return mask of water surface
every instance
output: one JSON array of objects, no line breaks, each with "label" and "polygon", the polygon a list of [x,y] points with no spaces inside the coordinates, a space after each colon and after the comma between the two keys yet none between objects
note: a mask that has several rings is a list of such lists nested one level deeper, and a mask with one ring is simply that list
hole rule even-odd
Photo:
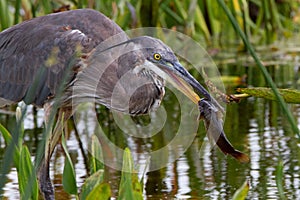
[{"label": "water surface", "polygon": [[[241,164],[232,158],[221,153],[218,148],[211,149],[206,139],[204,125],[200,122],[196,136],[186,151],[179,143],[175,152],[182,155],[175,161],[160,169],[146,173],[143,180],[144,184],[144,199],[231,199],[235,191],[248,179],[250,186],[248,199],[279,199],[276,183],[276,168],[279,161],[283,161],[284,166],[283,170],[284,176],[283,183],[285,195],[289,199],[297,199],[300,195],[300,149],[299,140],[291,130],[287,119],[276,102],[251,97],[243,100],[238,104],[231,104],[227,106],[224,128],[227,136],[233,146],[249,155],[251,163]],[[115,122],[111,113],[103,107],[97,107],[98,119],[106,135],[120,147],[129,147],[133,153],[138,152],[147,152],[165,147],[175,137],[180,121],[180,106],[175,95],[168,91],[163,104],[167,112],[167,119],[161,131],[151,137],[141,138],[131,137],[123,133]],[[28,146],[34,157],[37,146],[41,138],[43,127],[43,110],[35,111],[30,105],[24,123],[25,132],[24,143]],[[75,166],[78,188],[82,185],[87,175],[87,166],[74,131],[71,127],[67,145]],[[297,84],[299,73],[298,69],[293,65],[282,66],[277,65],[267,67],[279,87],[285,88],[291,87],[300,89]],[[74,197],[64,193],[62,186],[62,174],[64,163],[64,155],[62,148],[58,146],[51,161],[51,175],[56,191],[56,199],[74,199]],[[265,81],[256,67],[236,66],[225,66],[219,69],[223,75],[240,76],[247,74],[247,84],[253,86],[265,86]],[[12,165],[4,190],[3,199],[19,199],[17,174],[16,169]],[[114,197],[117,197],[121,172],[106,166],[106,181],[110,183]],[[88,132],[93,122],[87,118],[77,119],[78,130],[81,135],[81,143],[87,143],[83,135]],[[12,130],[15,123],[15,116],[10,114],[0,114],[0,123]],[[300,129],[300,105],[288,105],[297,121]],[[149,124],[149,118],[145,116],[133,119],[140,127]],[[0,137],[0,163],[6,162],[1,159],[6,148],[2,137]],[[135,157],[135,165],[145,166],[145,156]],[[162,155],[162,159],[173,161],[174,154]],[[227,88],[229,92],[234,90],[235,85]]]}]

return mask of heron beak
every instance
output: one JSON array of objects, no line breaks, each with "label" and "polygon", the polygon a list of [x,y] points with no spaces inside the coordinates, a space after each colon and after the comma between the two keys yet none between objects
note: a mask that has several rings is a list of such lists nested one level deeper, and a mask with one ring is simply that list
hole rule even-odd
[{"label": "heron beak", "polygon": [[[168,76],[167,79],[170,83],[178,89],[196,104],[200,101],[200,97],[195,92],[195,91],[199,93],[201,95],[202,95],[210,101],[211,97],[207,90],[183,67],[179,62],[175,62],[177,63],[172,63],[166,64],[169,66],[163,69]],[[195,90],[194,92],[193,87]]]}]

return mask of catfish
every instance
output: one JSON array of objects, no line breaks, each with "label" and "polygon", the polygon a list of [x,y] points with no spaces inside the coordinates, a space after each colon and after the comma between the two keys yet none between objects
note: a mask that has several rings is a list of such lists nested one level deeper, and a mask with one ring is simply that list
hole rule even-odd
[{"label": "catfish", "polygon": [[223,116],[223,112],[218,109],[210,100],[203,98],[198,103],[200,114],[199,118],[204,120],[204,122],[207,133],[208,138],[216,144],[222,152],[226,155],[228,154],[232,156],[240,162],[243,163],[248,163],[249,161],[249,157],[245,154],[235,149],[231,144],[227,138],[224,131],[223,126],[223,122],[222,118]]}]

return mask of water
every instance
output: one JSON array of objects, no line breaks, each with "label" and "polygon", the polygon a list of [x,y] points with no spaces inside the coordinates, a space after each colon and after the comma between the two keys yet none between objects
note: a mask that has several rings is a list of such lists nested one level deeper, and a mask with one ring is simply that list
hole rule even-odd
[{"label": "water", "polygon": [[[211,149],[207,142],[202,121],[196,135],[186,152],[182,144],[177,144],[176,154],[162,155],[162,159],[173,161],[173,156],[182,153],[179,159],[157,170],[146,173],[144,177],[144,195],[146,199],[231,199],[235,191],[247,180],[251,184],[247,199],[279,199],[276,183],[276,168],[279,161],[283,161],[284,165],[283,171],[284,175],[283,181],[284,191],[287,199],[299,199],[300,193],[300,147],[298,138],[293,134],[286,118],[276,102],[251,97],[243,100],[238,104],[232,104],[227,106],[224,128],[226,134],[233,146],[249,155],[251,163],[241,164],[229,156],[224,156],[218,148]],[[175,135],[181,115],[180,106],[174,95],[168,92],[163,104],[167,111],[167,119],[162,130],[151,137],[140,139],[123,134],[109,111],[102,107],[98,108],[98,117],[104,131],[109,138],[121,147],[129,146],[132,152],[145,152],[162,148],[167,145]],[[24,142],[29,148],[33,156],[40,140],[43,126],[43,110],[38,110],[36,114],[30,106],[24,123],[25,129]],[[70,136],[67,143],[68,148],[76,169],[76,178],[78,188],[82,185],[87,175],[87,169],[82,152],[79,147],[79,143],[72,128],[70,128]],[[56,199],[74,199],[74,197],[65,193],[62,187],[62,175],[64,163],[64,155],[62,149],[59,145],[51,161],[51,175],[56,191]],[[268,68],[279,87],[300,87],[296,84],[299,71],[294,71],[293,66],[274,66]],[[248,83],[253,86],[264,86],[264,82],[257,68],[232,66],[221,68],[222,74],[235,75],[248,74]],[[4,189],[3,199],[19,199],[16,168],[12,166],[10,171],[7,175],[8,179]],[[111,185],[113,196],[117,197],[121,171],[106,167],[107,181]],[[87,118],[77,119],[78,128],[83,143],[87,142],[83,135],[88,131],[94,122],[88,118],[89,112],[85,112]],[[0,122],[10,129],[15,124],[14,115],[0,114]],[[297,120],[300,129],[300,105],[288,105]],[[135,156],[135,163],[141,166],[146,166],[146,154],[133,154],[140,156]],[[148,125],[149,121],[147,117],[135,118],[134,121],[142,126]],[[0,163],[4,162],[2,158],[5,146],[3,140],[0,136]],[[144,175],[140,171],[139,176]]]}]

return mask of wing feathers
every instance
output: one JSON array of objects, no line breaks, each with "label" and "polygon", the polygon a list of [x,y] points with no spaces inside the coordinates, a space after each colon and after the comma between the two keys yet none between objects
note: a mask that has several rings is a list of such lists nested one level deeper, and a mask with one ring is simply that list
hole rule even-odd
[{"label": "wing feathers", "polygon": [[[14,26],[0,33],[0,93],[1,103],[5,99],[9,102],[17,102],[23,99],[31,86],[38,72],[41,67],[46,67],[46,73],[39,79],[37,92],[33,93],[33,97],[26,99],[28,104],[33,103],[41,107],[48,98],[55,95],[73,55],[80,48],[83,53],[87,53],[105,39],[123,31],[120,27],[99,12],[87,9],[63,12],[49,15],[33,19]],[[74,66],[79,65],[79,58],[74,62]],[[76,75],[75,72],[70,71],[71,74],[70,79]]]}]

